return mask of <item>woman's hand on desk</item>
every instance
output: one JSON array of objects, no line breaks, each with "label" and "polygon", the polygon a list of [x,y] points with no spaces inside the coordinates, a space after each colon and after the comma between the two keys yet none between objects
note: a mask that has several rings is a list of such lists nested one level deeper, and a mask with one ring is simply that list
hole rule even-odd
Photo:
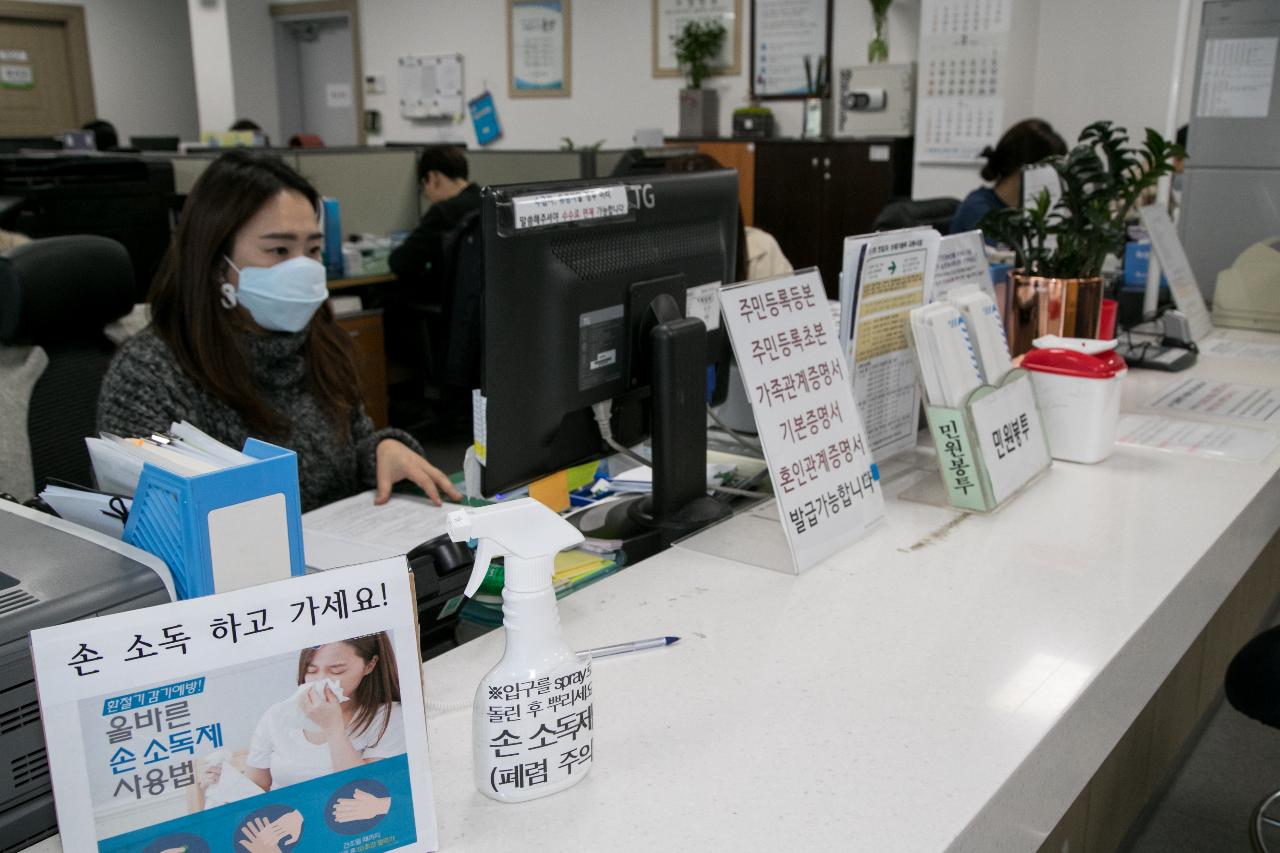
[{"label": "woman's hand on desk", "polygon": [[376,480],[377,490],[374,504],[381,505],[389,500],[392,486],[402,480],[409,480],[421,488],[436,506],[440,505],[442,491],[453,500],[460,500],[461,496],[446,475],[406,445],[394,439],[385,439],[378,444],[376,450]]}]

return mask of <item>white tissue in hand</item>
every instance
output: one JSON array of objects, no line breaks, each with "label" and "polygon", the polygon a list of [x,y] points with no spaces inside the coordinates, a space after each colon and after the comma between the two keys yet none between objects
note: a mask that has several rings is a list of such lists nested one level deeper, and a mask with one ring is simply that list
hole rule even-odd
[{"label": "white tissue in hand", "polygon": [[228,758],[220,763],[219,781],[206,792],[204,809],[207,809],[255,796],[264,793],[261,788],[233,766]]},{"label": "white tissue in hand", "polygon": [[316,702],[323,702],[325,698],[324,688],[327,686],[339,703],[349,701],[337,679],[328,678],[310,682],[305,682],[298,687],[290,701],[293,709],[292,720],[298,727],[311,730],[318,730],[303,709],[307,694],[311,693]]}]

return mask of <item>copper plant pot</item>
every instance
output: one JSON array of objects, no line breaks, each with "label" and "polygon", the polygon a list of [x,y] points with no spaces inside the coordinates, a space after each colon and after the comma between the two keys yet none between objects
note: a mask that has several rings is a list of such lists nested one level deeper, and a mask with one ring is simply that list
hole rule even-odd
[{"label": "copper plant pot", "polygon": [[1029,351],[1035,338],[1045,335],[1086,338],[1097,338],[1103,291],[1103,279],[1099,276],[1084,278],[1057,278],[1023,274],[1019,269],[1009,272],[1008,304],[1005,317],[1011,356],[1017,356]]}]

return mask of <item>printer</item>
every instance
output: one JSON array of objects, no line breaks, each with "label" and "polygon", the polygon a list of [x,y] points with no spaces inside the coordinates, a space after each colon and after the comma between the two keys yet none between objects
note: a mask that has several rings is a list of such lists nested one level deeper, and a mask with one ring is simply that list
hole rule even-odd
[{"label": "printer", "polygon": [[56,832],[57,826],[28,636],[31,630],[95,616],[166,603],[171,599],[164,581],[170,570],[157,557],[95,531],[7,501],[0,501],[0,742],[0,853],[18,850]]},{"label": "printer", "polygon": [[1217,325],[1248,329],[1257,329],[1275,332],[1280,330],[1280,236],[1254,243],[1238,256],[1232,265],[1218,273],[1213,299],[1212,318]]}]

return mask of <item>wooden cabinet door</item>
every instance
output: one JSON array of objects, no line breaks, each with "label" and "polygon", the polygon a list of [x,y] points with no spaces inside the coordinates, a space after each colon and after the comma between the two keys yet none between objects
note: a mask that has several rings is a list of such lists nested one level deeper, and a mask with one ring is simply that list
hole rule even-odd
[{"label": "wooden cabinet door", "polygon": [[793,267],[818,266],[829,297],[837,298],[845,237],[871,232],[875,218],[894,195],[910,195],[910,139],[888,142],[837,141],[833,142],[761,142],[756,145],[755,210],[756,225],[774,236]]},{"label": "wooden cabinet door", "polygon": [[755,204],[755,225],[773,236],[792,265],[798,269],[818,264],[822,247],[822,239],[820,223],[821,211],[819,159],[814,145],[760,142],[756,145]]},{"label": "wooden cabinet door", "polygon": [[754,142],[729,141],[697,142],[697,150],[714,158],[724,167],[736,169],[739,176],[739,203],[745,225],[754,225],[755,169],[755,146]]},{"label": "wooden cabinet door", "polygon": [[337,322],[350,339],[366,413],[370,416],[376,428],[386,427],[388,420],[388,403],[386,362],[383,329],[382,311],[378,308],[338,317]]},{"label": "wooden cabinet door", "polygon": [[[894,163],[889,157],[889,146],[875,143],[855,142],[828,146],[823,156],[828,221],[846,236],[871,232],[876,217],[891,199],[894,191]],[[877,152],[877,159],[872,159],[872,151]]]}]

